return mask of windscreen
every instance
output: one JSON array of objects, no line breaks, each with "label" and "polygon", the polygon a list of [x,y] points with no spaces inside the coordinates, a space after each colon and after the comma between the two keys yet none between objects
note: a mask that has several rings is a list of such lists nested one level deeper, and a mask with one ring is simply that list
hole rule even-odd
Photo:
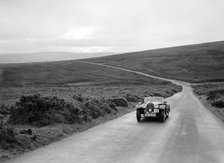
[{"label": "windscreen", "polygon": [[154,102],[162,102],[163,101],[163,97],[153,97],[149,96],[151,97],[146,97],[144,98],[144,102],[149,102],[147,101]]}]

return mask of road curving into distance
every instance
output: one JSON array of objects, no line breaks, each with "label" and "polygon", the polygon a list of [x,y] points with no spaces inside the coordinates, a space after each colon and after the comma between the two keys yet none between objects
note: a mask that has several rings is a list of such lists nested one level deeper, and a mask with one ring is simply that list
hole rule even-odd
[{"label": "road curving into distance", "polygon": [[172,82],[179,85],[183,86],[183,92],[176,94],[166,100],[171,104],[170,118],[164,123],[152,121],[144,121],[140,123],[136,122],[135,112],[129,113],[121,117],[99,125],[81,133],[79,133],[47,146],[25,154],[17,158],[8,161],[8,163],[93,163],[139,163],[143,162],[158,163],[192,163],[196,162],[205,163],[220,163],[224,162],[224,127],[222,122],[214,116],[211,112],[206,109],[194,95],[191,88],[188,83],[157,77],[139,72],[96,63],[82,62],[84,63],[110,67],[142,75]]}]

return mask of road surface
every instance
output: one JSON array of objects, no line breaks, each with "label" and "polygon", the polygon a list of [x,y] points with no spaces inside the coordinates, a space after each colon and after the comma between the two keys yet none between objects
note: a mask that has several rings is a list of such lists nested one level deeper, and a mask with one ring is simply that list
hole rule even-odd
[{"label": "road surface", "polygon": [[[9,160],[8,163],[117,163],[139,163],[143,162],[158,163],[187,163],[202,162],[200,163],[224,162],[224,128],[222,122],[207,110],[193,94],[189,84],[182,82],[172,81],[183,86],[183,92],[177,94],[167,99],[171,106],[170,118],[164,123],[149,121],[144,121],[140,123],[136,122],[135,112],[129,113],[119,118],[107,122],[92,128],[84,132],[76,134],[60,141],[47,146],[25,154],[13,160]],[[153,76],[130,70],[127,71],[151,77]],[[125,71],[127,69],[120,69]],[[156,78],[163,79],[163,78],[156,77]]]}]

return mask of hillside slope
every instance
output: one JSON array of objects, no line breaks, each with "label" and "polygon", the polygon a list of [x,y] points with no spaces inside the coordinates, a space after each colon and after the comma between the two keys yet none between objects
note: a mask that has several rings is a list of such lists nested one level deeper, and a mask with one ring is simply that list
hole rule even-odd
[{"label": "hillside slope", "polygon": [[224,81],[224,41],[219,41],[221,42],[217,42],[198,44],[192,45],[167,48],[152,50],[136,52],[108,56],[104,57],[100,57],[86,60],[94,62],[104,63],[120,67],[139,71],[163,77],[182,80],[190,82],[215,81]]},{"label": "hillside slope", "polygon": [[7,87],[13,87],[42,86],[68,86],[87,85],[85,84],[92,85],[101,85],[134,84],[158,84],[169,83],[155,79],[150,79],[146,77],[139,75],[114,69],[82,63],[75,61],[62,61],[60,62],[33,63],[23,64],[6,64],[0,65],[1,75],[0,80],[0,86]]},{"label": "hillside slope", "polygon": [[74,95],[74,93],[78,93],[89,96],[101,97],[112,96],[119,96],[123,94],[130,93],[134,93],[139,96],[147,95],[153,92],[158,94],[159,93],[165,96],[169,96],[176,92],[171,91],[174,90],[180,90],[180,88],[168,82],[150,78],[132,73],[122,71],[105,67],[82,63],[75,61],[63,61],[59,62],[55,62],[20,64],[6,64],[0,65],[0,104],[12,104],[19,99],[20,96],[28,94],[38,93],[42,93],[48,95],[56,95],[60,97],[68,99]]}]

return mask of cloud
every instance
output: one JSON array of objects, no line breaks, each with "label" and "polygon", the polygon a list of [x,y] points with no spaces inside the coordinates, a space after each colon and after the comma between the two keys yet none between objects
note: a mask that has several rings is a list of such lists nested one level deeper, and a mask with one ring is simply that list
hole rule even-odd
[{"label": "cloud", "polygon": [[72,29],[68,30],[68,32],[66,32],[66,34],[62,36],[62,39],[77,40],[81,40],[90,39],[91,37],[91,35],[94,31],[94,29],[89,27],[82,27],[84,28]]},{"label": "cloud", "polygon": [[166,0],[95,0],[42,0],[38,1],[34,0],[0,0],[0,53],[9,52],[39,51],[64,49],[66,51],[91,49],[120,51],[128,51],[149,49],[169,46],[202,42],[220,40],[224,40],[224,12],[223,8],[224,4],[224,0]]}]

